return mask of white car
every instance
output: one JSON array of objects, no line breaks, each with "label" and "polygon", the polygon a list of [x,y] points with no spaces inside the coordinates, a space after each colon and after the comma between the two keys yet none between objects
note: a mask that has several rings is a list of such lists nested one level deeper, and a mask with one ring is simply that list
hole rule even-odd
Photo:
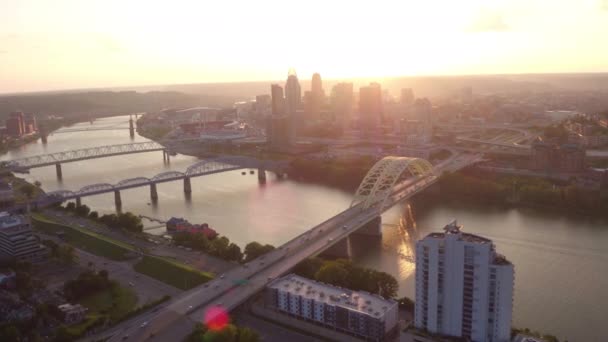
[{"label": "white car", "polygon": [[225,274],[221,274],[223,275],[220,275],[220,279],[224,279],[225,278]]},{"label": "white car", "polygon": [[142,328],[146,327],[148,324],[147,320],[146,322],[144,322],[139,326]]}]

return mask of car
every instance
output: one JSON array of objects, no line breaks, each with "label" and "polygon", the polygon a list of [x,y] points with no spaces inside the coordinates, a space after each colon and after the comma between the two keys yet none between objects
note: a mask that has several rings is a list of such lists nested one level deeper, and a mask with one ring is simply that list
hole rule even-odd
[{"label": "car", "polygon": [[129,282],[129,286],[133,287],[134,285],[134,283],[133,282]]},{"label": "car", "polygon": [[188,308],[190,310],[194,309],[193,308],[193,305],[189,305]]},{"label": "car", "polygon": [[271,277],[270,275],[267,279],[269,280],[267,281],[272,281],[273,279],[272,275]]},{"label": "car", "polygon": [[220,279],[224,279],[225,278],[225,274],[221,274],[223,275],[220,275]]},{"label": "car", "polygon": [[342,227],[344,230],[348,229],[348,227],[349,226],[345,225]]},{"label": "car", "polygon": [[147,321],[143,322],[140,326],[142,328],[146,327],[148,324],[148,322]]},{"label": "car", "polygon": [[209,284],[204,284],[204,288],[208,288]]},{"label": "car", "polygon": [[327,242],[330,243],[333,241],[333,238],[328,238]]},{"label": "car", "polygon": [[122,338],[122,340],[125,340],[129,338],[129,337],[128,333],[126,336],[125,334]]},{"label": "car", "polygon": [[244,268],[246,269],[250,267],[249,266],[248,264],[244,264],[243,267]]}]

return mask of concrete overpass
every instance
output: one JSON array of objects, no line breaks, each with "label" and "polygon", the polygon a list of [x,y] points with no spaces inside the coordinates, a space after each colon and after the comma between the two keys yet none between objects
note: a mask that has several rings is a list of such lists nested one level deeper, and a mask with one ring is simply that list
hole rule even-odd
[{"label": "concrete overpass", "polygon": [[[196,322],[201,322],[209,309],[219,306],[228,311],[232,310],[263,289],[271,280],[288,272],[302,260],[329,250],[348,253],[348,239],[352,234],[375,235],[381,234],[378,215],[395,204],[423,191],[437,181],[442,172],[458,170],[481,160],[481,155],[458,155],[430,168],[428,162],[402,157],[387,157],[376,164],[365,177],[356,195],[351,207],[292,239],[273,251],[246,264],[235,268],[228,272],[224,276],[185,292],[152,312],[148,312],[122,323],[101,334],[87,339],[91,341],[105,340],[110,341],[180,341],[189,333]],[[410,177],[400,182],[401,175],[409,170]]]}]

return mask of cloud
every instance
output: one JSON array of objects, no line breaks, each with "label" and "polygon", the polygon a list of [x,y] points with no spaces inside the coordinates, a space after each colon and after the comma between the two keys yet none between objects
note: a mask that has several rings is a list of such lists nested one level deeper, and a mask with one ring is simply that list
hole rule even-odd
[{"label": "cloud", "polygon": [[472,32],[501,32],[508,31],[511,29],[505,20],[503,13],[497,11],[493,11],[482,9],[477,15],[474,19],[471,25],[469,26],[467,31]]},{"label": "cloud", "polygon": [[601,10],[608,11],[608,0],[599,0],[599,5]]}]

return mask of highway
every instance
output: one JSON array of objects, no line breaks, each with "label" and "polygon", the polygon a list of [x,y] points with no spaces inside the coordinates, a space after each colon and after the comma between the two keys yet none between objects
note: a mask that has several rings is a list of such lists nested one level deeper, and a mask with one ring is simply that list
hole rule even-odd
[{"label": "highway", "polygon": [[114,341],[156,341],[181,340],[190,333],[195,323],[202,321],[205,314],[210,308],[220,307],[228,312],[244,302],[253,295],[261,290],[273,279],[289,272],[293,267],[306,258],[317,255],[348,236],[373,219],[385,210],[434,184],[442,172],[456,170],[481,160],[480,155],[457,155],[435,166],[434,173],[426,176],[408,178],[397,186],[387,201],[365,209],[359,204],[353,206],[292,239],[275,250],[248,263],[235,268],[211,281],[181,294],[167,304],[122,323],[107,331],[86,340],[93,341],[103,340]]}]

